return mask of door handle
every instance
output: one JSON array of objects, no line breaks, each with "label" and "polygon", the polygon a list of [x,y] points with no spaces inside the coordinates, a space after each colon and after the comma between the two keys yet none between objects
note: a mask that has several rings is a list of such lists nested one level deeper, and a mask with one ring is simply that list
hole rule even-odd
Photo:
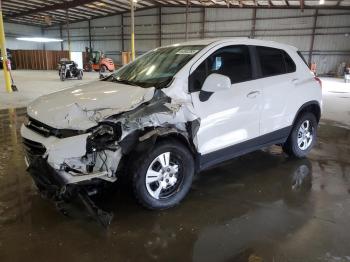
[{"label": "door handle", "polygon": [[247,94],[248,99],[249,98],[254,98],[261,93],[259,92],[261,91],[253,91]]}]

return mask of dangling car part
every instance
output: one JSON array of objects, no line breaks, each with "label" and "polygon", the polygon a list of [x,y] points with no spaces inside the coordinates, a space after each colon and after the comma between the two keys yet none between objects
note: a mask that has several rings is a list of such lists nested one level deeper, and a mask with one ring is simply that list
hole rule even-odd
[{"label": "dangling car part", "polygon": [[28,117],[21,129],[30,172],[40,191],[49,191],[51,196],[59,201],[66,201],[72,198],[79,198],[102,224],[108,224],[111,217],[95,205],[89,196],[104,191],[104,185],[114,184],[124,175],[129,176],[136,199],[146,208],[159,210],[169,208],[180,203],[189,192],[194,174],[226,160],[274,144],[282,145],[284,151],[289,155],[301,158],[309,153],[316,141],[318,123],[321,113],[321,95],[320,80],[312,75],[296,48],[282,44],[250,39],[229,39],[219,40],[211,39],[172,45],[152,50],[102,80],[43,96],[31,103],[27,109]]},{"label": "dangling car part", "polygon": [[83,70],[78,68],[78,64],[73,61],[72,61],[65,59],[61,59],[58,66],[58,73],[61,81],[65,81],[67,79],[71,79],[75,78],[79,80],[82,80],[83,76]]},{"label": "dangling car part", "polygon": [[65,215],[69,214],[64,206],[65,202],[69,202],[76,198],[80,199],[81,201],[87,209],[90,215],[104,227],[108,227],[112,220],[113,214],[105,211],[98,207],[90,197],[97,193],[96,188],[104,188],[100,181],[92,181],[88,183],[83,183],[66,184],[64,180],[59,176],[58,176],[53,168],[47,164],[46,160],[39,156],[34,157],[32,154],[32,158],[30,161],[30,165],[28,159],[25,161],[29,164],[27,169],[27,170],[31,175],[40,193],[46,198],[50,199],[55,202],[57,209]]}]

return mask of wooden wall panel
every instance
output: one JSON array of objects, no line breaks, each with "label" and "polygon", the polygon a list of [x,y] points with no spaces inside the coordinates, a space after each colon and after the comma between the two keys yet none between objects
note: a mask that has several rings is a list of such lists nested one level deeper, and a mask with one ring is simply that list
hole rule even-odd
[{"label": "wooden wall panel", "polygon": [[58,63],[60,59],[69,57],[69,51],[63,51],[41,50],[12,50],[13,59],[16,64],[17,69],[43,70],[56,70]]}]

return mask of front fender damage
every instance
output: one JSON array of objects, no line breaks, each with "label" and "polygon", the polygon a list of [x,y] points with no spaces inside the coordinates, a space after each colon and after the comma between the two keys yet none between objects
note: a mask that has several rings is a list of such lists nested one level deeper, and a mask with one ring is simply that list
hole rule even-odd
[{"label": "front fender damage", "polygon": [[122,130],[122,135],[118,143],[120,145],[123,155],[129,154],[131,150],[138,150],[139,147],[147,143],[153,145],[158,137],[162,137],[172,135],[179,136],[186,141],[193,151],[196,146],[195,143],[196,134],[199,129],[194,126],[199,125],[200,120],[193,112],[193,107],[191,102],[179,102],[173,101],[160,90],[156,90],[154,96],[149,102],[145,103],[133,110],[120,115],[108,117],[108,121],[121,124]]},{"label": "front fender damage", "polygon": [[[195,152],[196,144],[196,134],[200,124],[200,120],[194,113],[193,106],[190,99],[181,101],[174,101],[161,90],[155,89],[153,98],[148,99],[137,107],[129,111],[108,116],[103,112],[95,111],[93,115],[103,115],[107,117],[100,119],[97,127],[93,128],[86,134],[70,138],[64,139],[59,143],[48,146],[46,154],[49,165],[63,178],[64,184],[63,188],[70,188],[82,201],[93,216],[105,226],[109,224],[112,216],[100,209],[91,201],[90,196],[100,191],[99,185],[101,181],[106,184],[115,182],[118,178],[119,174],[118,169],[122,159],[134,151],[143,152],[147,150],[151,150],[158,138],[167,136],[178,137],[187,143],[192,151]],[[84,150],[81,149],[84,143]],[[68,154],[73,151],[76,153]],[[75,144],[77,148],[73,149]]]}]

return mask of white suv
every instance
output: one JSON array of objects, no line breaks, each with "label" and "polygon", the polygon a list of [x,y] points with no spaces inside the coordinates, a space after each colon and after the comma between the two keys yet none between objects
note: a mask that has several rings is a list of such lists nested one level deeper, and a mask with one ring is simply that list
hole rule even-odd
[{"label": "white suv", "polygon": [[310,71],[297,49],[288,45],[266,41],[233,38],[201,40],[157,48],[143,55],[105,79],[40,97],[27,107],[28,119],[20,129],[26,150],[26,160],[29,170],[39,189],[55,199],[60,200],[83,194],[87,196],[97,192],[106,184],[114,183],[123,173],[130,177],[136,198],[145,207],[153,209],[165,209],[179,203],[189,191],[195,173],[231,158],[274,144],[281,145],[288,156],[305,157],[315,144],[317,128],[321,113],[321,83]]}]

